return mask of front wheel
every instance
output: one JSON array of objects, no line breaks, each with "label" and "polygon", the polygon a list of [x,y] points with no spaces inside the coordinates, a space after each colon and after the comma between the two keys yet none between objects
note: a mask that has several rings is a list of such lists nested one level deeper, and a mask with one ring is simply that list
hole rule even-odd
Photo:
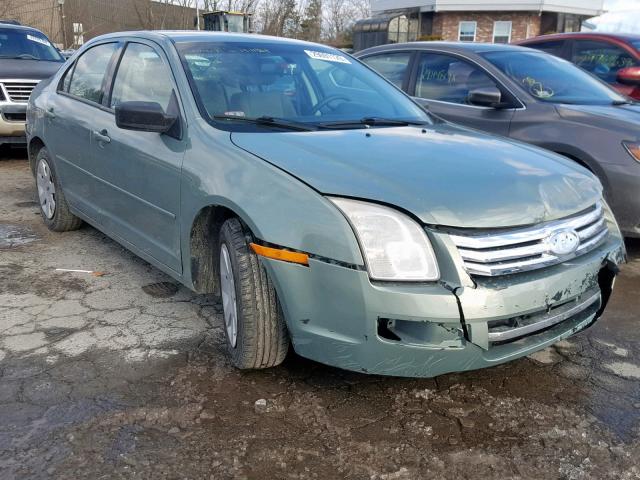
[{"label": "front wheel", "polygon": [[274,287],[256,254],[249,247],[243,227],[238,219],[233,218],[226,221],[221,228],[219,240],[220,283],[224,315],[225,333],[227,341],[227,351],[233,365],[241,369],[256,369],[272,367],[281,363],[287,354],[289,339],[285,321]]}]

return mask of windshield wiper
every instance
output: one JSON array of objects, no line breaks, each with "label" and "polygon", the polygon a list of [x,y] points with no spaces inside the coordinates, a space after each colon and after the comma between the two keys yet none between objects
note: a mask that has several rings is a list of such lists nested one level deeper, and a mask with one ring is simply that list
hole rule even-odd
[{"label": "windshield wiper", "polygon": [[34,56],[30,54],[23,54],[17,55],[13,56],[13,55],[0,56],[0,58],[7,59],[19,59],[40,60],[39,58]]},{"label": "windshield wiper", "polygon": [[371,126],[395,126],[424,125],[429,125],[429,122],[396,119],[392,119],[377,117],[365,117],[359,120],[353,120],[321,123],[317,125],[322,128],[337,128],[353,126],[357,127],[362,126],[366,127]]},{"label": "windshield wiper", "polygon": [[297,122],[270,116],[262,116],[254,118],[231,115],[214,115],[213,119],[220,120],[238,121],[270,127],[285,129],[296,131],[311,131],[315,129],[311,125],[301,122]]}]

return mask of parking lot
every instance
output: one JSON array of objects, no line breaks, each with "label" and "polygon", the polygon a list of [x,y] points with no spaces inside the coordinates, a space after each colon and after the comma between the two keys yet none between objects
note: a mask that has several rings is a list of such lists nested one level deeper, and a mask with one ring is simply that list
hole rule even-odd
[{"label": "parking lot", "polygon": [[[0,154],[0,479],[52,478],[341,478],[394,479],[437,478],[499,478],[640,479],[640,357],[638,318],[640,307],[640,241],[628,241],[629,263],[623,267],[609,309],[594,327],[534,356],[492,369],[417,380],[361,375],[323,366],[290,354],[282,366],[271,370],[239,373],[224,358],[220,299],[191,293],[93,228],[62,234],[49,233],[40,219],[33,182],[22,150],[3,150]],[[70,272],[56,269],[86,270],[94,273]]]}]

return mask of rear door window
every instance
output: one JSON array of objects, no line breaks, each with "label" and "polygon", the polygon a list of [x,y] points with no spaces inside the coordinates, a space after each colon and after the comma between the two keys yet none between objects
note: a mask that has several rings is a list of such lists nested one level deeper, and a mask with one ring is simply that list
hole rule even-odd
[{"label": "rear door window", "polygon": [[361,59],[363,62],[375,70],[397,86],[397,87],[402,88],[406,76],[411,57],[411,52],[398,52],[396,53],[386,53],[374,55]]},{"label": "rear door window", "polygon": [[548,41],[529,44],[524,45],[524,46],[532,48],[551,54],[558,56],[562,56],[563,51],[565,44],[565,40],[558,40],[554,41]]},{"label": "rear door window", "polygon": [[451,103],[468,104],[469,92],[476,89],[493,87],[498,88],[495,82],[480,68],[464,60],[452,56],[441,54],[423,53],[418,64],[415,96],[425,99],[442,101]]},{"label": "rear door window", "polygon": [[104,95],[103,88],[104,79],[111,60],[117,48],[117,43],[108,43],[99,45],[88,50],[79,57],[74,68],[68,89],[68,93],[76,97],[100,104]]},{"label": "rear door window", "polygon": [[571,61],[582,68],[597,76],[606,82],[613,83],[616,81],[617,74],[620,69],[639,65],[638,62],[627,52],[619,46],[607,42],[587,40],[575,40]]}]

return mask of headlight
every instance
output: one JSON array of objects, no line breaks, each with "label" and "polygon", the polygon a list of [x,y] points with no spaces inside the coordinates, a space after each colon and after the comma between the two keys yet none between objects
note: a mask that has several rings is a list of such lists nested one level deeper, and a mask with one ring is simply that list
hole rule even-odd
[{"label": "headlight", "polygon": [[632,142],[622,141],[623,145],[628,152],[636,161],[640,162],[640,142]]},{"label": "headlight", "polygon": [[353,227],[364,255],[370,277],[375,280],[388,281],[434,281],[439,279],[439,270],[431,244],[424,230],[417,223],[407,216],[394,209],[371,203],[341,198],[329,198],[333,203],[343,212]]}]

